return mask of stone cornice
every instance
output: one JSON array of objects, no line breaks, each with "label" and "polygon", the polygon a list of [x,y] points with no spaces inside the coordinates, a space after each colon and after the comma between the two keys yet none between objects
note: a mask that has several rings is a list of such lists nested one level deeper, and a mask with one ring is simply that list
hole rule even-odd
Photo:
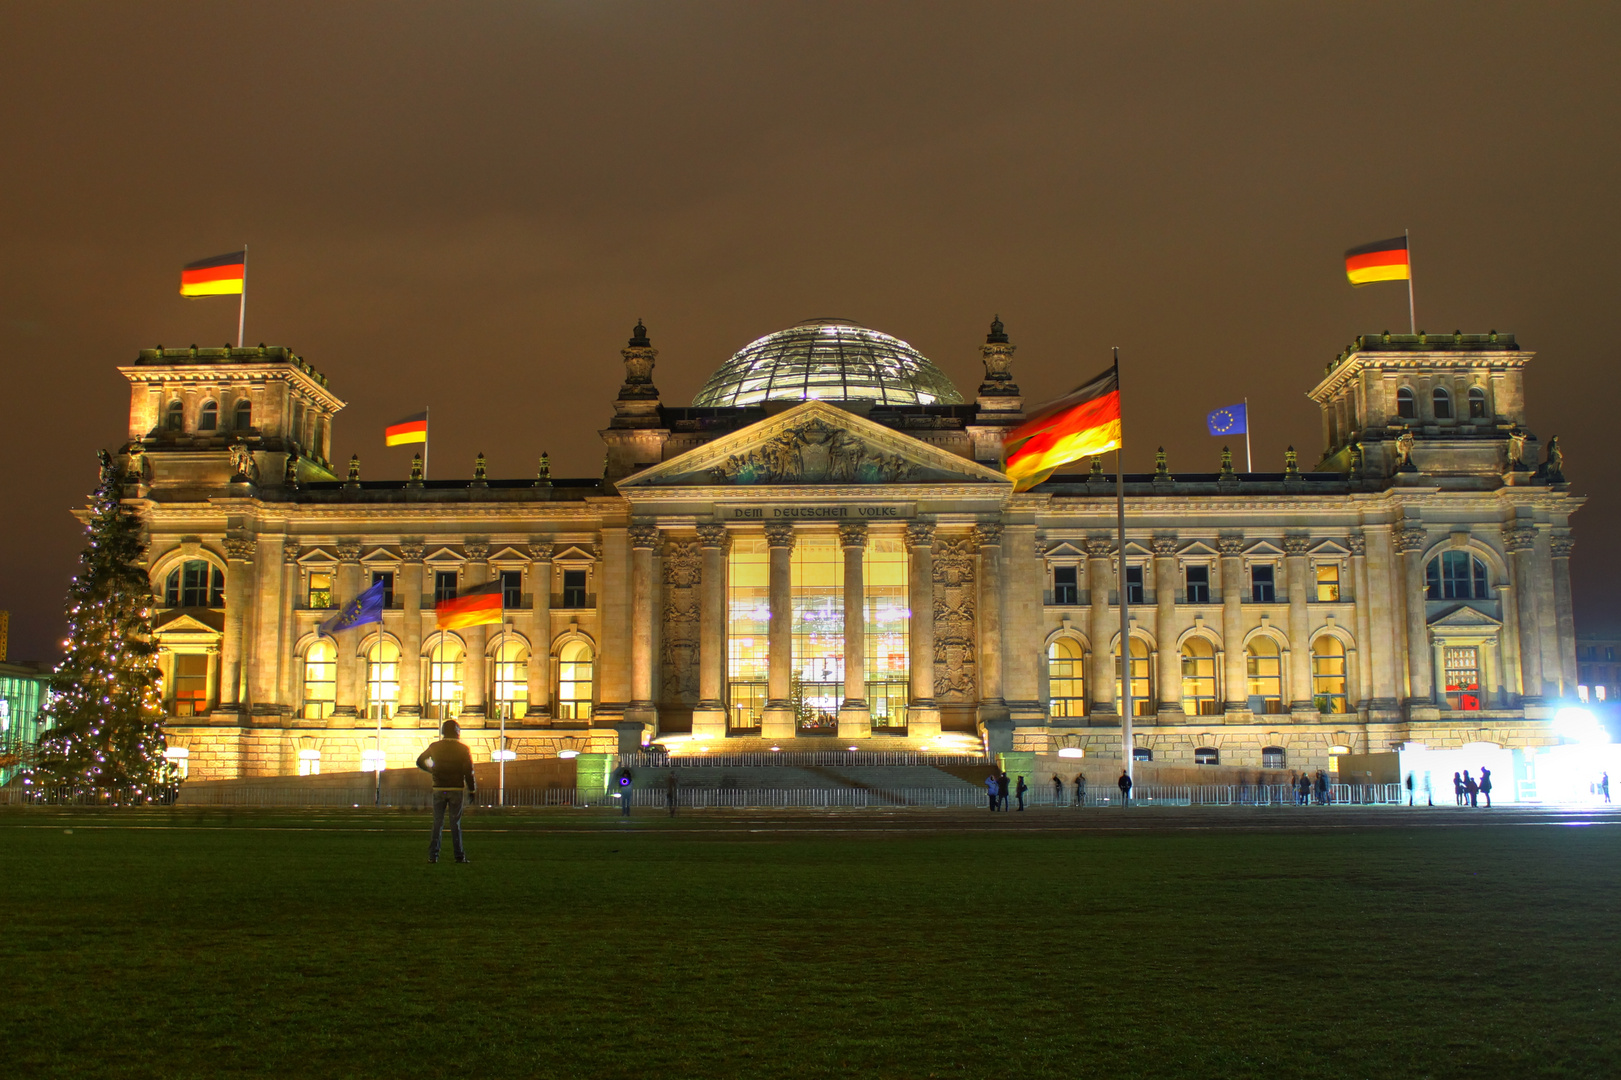
[{"label": "stone cornice", "polygon": [[258,380],[291,382],[336,412],[348,404],[296,366],[289,363],[251,364],[231,363],[227,364],[171,364],[147,366],[122,366],[117,369],[132,383],[154,384],[205,383],[225,385]]},{"label": "stone cornice", "polygon": [[1353,352],[1335,367],[1307,396],[1320,404],[1366,371],[1372,372],[1417,371],[1421,369],[1452,368],[1493,371],[1522,368],[1535,357],[1535,352],[1516,349],[1497,350],[1447,350],[1386,352],[1371,350]]}]

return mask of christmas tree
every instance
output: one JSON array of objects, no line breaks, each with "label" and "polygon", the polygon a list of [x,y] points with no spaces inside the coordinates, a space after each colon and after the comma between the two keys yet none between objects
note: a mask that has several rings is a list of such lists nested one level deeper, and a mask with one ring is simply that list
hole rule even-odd
[{"label": "christmas tree", "polygon": [[87,543],[67,597],[68,633],[65,656],[53,674],[50,701],[41,717],[43,732],[32,783],[80,793],[117,789],[138,801],[160,796],[173,781],[172,768],[165,758],[159,671],[151,631],[151,589],[144,567],[144,543],[135,513],[123,504],[126,474],[105,451],[100,452],[100,483],[91,499]]}]

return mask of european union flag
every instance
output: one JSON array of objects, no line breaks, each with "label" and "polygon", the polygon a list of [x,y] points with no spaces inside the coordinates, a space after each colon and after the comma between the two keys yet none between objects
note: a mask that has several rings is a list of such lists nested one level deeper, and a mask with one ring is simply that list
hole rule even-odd
[{"label": "european union flag", "polygon": [[348,628],[369,623],[382,623],[385,581],[379,580],[348,603],[334,616],[321,625],[320,632],[329,635]]},{"label": "european union flag", "polygon": [[1207,424],[1210,435],[1215,436],[1247,433],[1247,404],[1237,404],[1214,410],[1207,415]]}]

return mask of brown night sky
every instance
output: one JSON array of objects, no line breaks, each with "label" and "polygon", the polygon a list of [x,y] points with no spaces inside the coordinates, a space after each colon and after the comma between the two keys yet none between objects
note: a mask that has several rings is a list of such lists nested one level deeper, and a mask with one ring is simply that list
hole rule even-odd
[{"label": "brown night sky", "polygon": [[335,425],[334,459],[359,451],[365,478],[403,477],[410,454],[382,447],[383,423],[431,404],[435,477],[470,476],[475,452],[487,451],[493,476],[529,475],[547,448],[560,475],[596,475],[628,330],[642,316],[660,353],[656,379],[666,401],[684,405],[720,361],[755,337],[813,315],[845,316],[911,341],[972,395],[986,323],[999,311],[1018,349],[1014,374],[1031,400],[1064,392],[1122,347],[1128,470],[1146,470],[1161,443],[1173,470],[1214,471],[1221,446],[1203,430],[1207,410],[1250,397],[1257,469],[1280,469],[1286,443],[1317,460],[1319,416],[1304,394],[1355,333],[1407,328],[1402,286],[1348,287],[1341,250],[1411,228],[1420,328],[1509,331],[1540,354],[1529,375],[1531,428],[1561,438],[1574,489],[1591,497],[1576,519],[1579,628],[1617,625],[1617,332],[1621,10],[1614,5],[1359,4],[531,3],[8,5],[0,17],[0,349],[6,374],[0,449],[0,606],[13,610],[12,658],[51,658],[81,534],[68,513],[94,485],[94,451],[124,439],[128,386],[114,369],[146,345],[219,345],[235,336],[235,298],[187,301],[176,295],[181,264],[251,244],[247,341],[292,345],[351,403]]}]

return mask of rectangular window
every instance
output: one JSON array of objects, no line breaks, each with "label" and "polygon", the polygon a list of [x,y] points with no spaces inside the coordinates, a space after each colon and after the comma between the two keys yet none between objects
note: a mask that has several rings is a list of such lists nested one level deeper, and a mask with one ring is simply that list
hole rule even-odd
[{"label": "rectangular window", "polygon": [[1191,565],[1186,568],[1186,602],[1191,603],[1204,604],[1210,602],[1210,569],[1208,565]]},{"label": "rectangular window", "polygon": [[307,604],[309,609],[323,609],[332,607],[332,574],[328,572],[313,572],[309,573],[309,579],[307,595]]},{"label": "rectangular window", "polygon": [[845,661],[844,652],[843,554],[837,535],[812,533],[796,536],[791,558],[792,605],[791,609],[792,665],[790,696],[796,715],[796,729],[800,735],[836,734],[838,709],[843,698]]},{"label": "rectangular window", "polygon": [[1275,567],[1270,564],[1259,564],[1251,567],[1252,593],[1252,602],[1259,603],[1276,603],[1275,580]]},{"label": "rectangular window", "polygon": [[727,591],[727,660],[728,728],[734,732],[751,732],[760,730],[766,700],[768,669],[769,589],[769,548],[763,538],[735,537],[728,558]]},{"label": "rectangular window", "polygon": [[394,608],[394,573],[386,571],[373,571],[372,576],[372,586],[383,583],[383,608],[388,609]]},{"label": "rectangular window", "polygon": [[1316,566],[1316,599],[1320,602],[1338,602],[1340,598],[1340,568],[1338,563],[1323,563]]},{"label": "rectangular window", "polygon": [[1445,647],[1443,652],[1446,682],[1446,696],[1448,707],[1455,710],[1478,711],[1481,707],[1478,667],[1478,649],[1474,647]]},{"label": "rectangular window", "polygon": [[207,685],[208,681],[209,656],[205,654],[177,654],[173,656],[174,686],[174,716],[187,717],[202,715],[208,711]]},{"label": "rectangular window", "polygon": [[457,598],[458,574],[453,570],[439,570],[434,572],[434,599],[436,603]]},{"label": "rectangular window", "polygon": [[1145,604],[1144,573],[1142,565],[1134,566],[1128,566],[1126,572],[1126,603],[1131,604]]},{"label": "rectangular window", "polygon": [[587,606],[587,572],[583,569],[565,569],[562,574],[562,608],[583,608]]},{"label": "rectangular window", "polygon": [[909,687],[909,564],[906,546],[899,537],[870,539],[864,553],[864,591],[865,621],[864,632],[865,690],[869,706],[872,730],[894,735],[904,733],[907,723],[906,709]]},{"label": "rectangular window", "polygon": [[502,570],[500,574],[503,598],[503,605],[508,609],[522,608],[522,570]]},{"label": "rectangular window", "polygon": [[1078,604],[1078,572],[1075,566],[1061,567],[1054,567],[1053,576],[1054,585],[1053,596],[1053,604],[1060,606],[1070,606]]},{"label": "rectangular window", "polygon": [[1615,651],[1613,647],[1605,647],[1604,654],[1605,654],[1604,658],[1608,661],[1613,661],[1616,659],[1615,655]]}]

